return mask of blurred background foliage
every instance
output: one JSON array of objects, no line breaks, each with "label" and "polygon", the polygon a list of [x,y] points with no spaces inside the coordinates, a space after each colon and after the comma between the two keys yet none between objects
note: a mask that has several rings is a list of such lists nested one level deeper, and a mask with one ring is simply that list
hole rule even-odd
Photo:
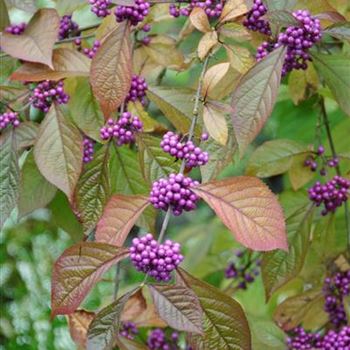
[{"label": "blurred background foliage", "polygon": [[[75,218],[63,194],[58,192],[48,209],[40,209],[18,221],[15,212],[1,232],[0,278],[1,283],[0,350],[25,349],[46,350],[76,349],[70,337],[65,317],[60,316],[50,321],[50,283],[52,266],[55,260],[64,250],[82,237],[82,228]],[[169,231],[170,235],[176,235],[176,239],[183,244],[186,258],[183,264],[184,268],[214,285],[225,288],[230,282],[224,278],[224,270],[238,245],[208,207],[202,204],[197,211],[178,218],[172,218]],[[264,129],[250,149],[243,160],[235,159],[219,176],[239,175],[244,173],[246,161],[251,153],[259,144],[272,139],[287,138],[313,145],[318,112],[316,98],[311,98],[296,106],[292,101],[288,88],[288,82],[285,78],[279,94],[279,99],[273,113]],[[302,281],[297,279],[290,282],[271,299],[269,303],[265,305],[264,288],[259,276],[254,283],[245,291],[239,291],[234,295],[242,304],[246,311],[251,324],[254,349],[284,350],[284,334],[271,320],[276,304],[287,297],[302,291]],[[344,118],[343,114],[332,99],[327,99],[327,107],[338,152],[345,151],[348,144],[349,119]],[[114,282],[114,271],[109,271],[89,295],[84,304],[84,308],[93,310],[112,301]],[[62,13],[70,10],[71,2],[83,4],[74,12],[74,20],[84,26],[95,24],[96,20],[85,1],[74,1],[64,0],[58,2]],[[181,87],[191,85],[194,74],[198,73],[195,67],[188,71],[180,73],[168,70],[164,79],[165,84]],[[294,202],[283,201],[283,197],[288,197],[291,190],[287,176],[279,176],[268,180],[269,184],[276,193],[284,192],[281,198],[283,203],[293,206]],[[141,281],[144,277],[132,269],[127,261],[122,263],[121,276],[121,289]],[[31,13],[17,5],[9,9],[12,23],[26,21],[31,17]],[[178,32],[184,22],[179,21],[163,22],[153,27],[153,32]],[[14,60],[4,59],[2,63],[1,82],[5,81],[11,71],[15,69]],[[55,7],[55,2],[50,0],[22,1],[38,7]],[[343,224],[343,211],[339,210],[335,221],[340,229]],[[181,47],[186,53],[193,49],[193,44],[187,40]],[[306,190],[300,190],[301,201],[306,201]],[[343,237],[339,236],[337,245],[343,246]],[[350,169],[349,164],[345,164],[346,171]],[[151,116],[160,117],[154,114],[151,108]],[[138,232],[134,231],[129,240]],[[324,95],[331,95],[325,90]]]}]

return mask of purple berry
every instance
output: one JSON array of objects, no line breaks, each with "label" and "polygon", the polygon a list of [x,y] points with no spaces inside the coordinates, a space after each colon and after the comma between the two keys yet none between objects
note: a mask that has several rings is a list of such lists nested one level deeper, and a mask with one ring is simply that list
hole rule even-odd
[{"label": "purple berry", "polygon": [[200,182],[192,180],[192,179],[181,174],[170,174],[168,178],[158,180],[154,182],[152,188],[149,199],[152,205],[157,209],[165,211],[170,207],[174,215],[177,216],[181,215],[183,211],[190,211],[194,210],[199,199],[197,195],[190,189],[197,186],[198,186]]},{"label": "purple berry", "polygon": [[254,3],[252,8],[248,13],[246,18],[243,22],[243,25],[247,28],[253,31],[257,31],[263,34],[269,35],[269,37],[272,33],[271,34],[271,29],[269,24],[267,20],[261,19],[267,12],[267,7],[263,4],[262,0],[254,0]]},{"label": "purple berry", "polygon": [[138,330],[134,322],[123,322],[121,326],[120,333],[120,335],[131,340],[133,340],[138,333]]},{"label": "purple berry", "polygon": [[143,104],[141,105],[146,105],[146,94],[148,87],[148,86],[144,78],[140,76],[134,75],[133,74],[132,79],[131,86],[127,96],[126,95],[125,103],[129,103],[127,102],[132,101],[134,102],[138,100]]},{"label": "purple berry", "polygon": [[14,127],[18,127],[20,124],[19,116],[17,112],[7,112],[0,115],[0,132],[6,128],[7,128],[7,126],[11,124]]},{"label": "purple berry", "polygon": [[171,278],[171,272],[182,262],[184,258],[180,253],[181,248],[180,244],[167,239],[163,244],[159,244],[153,237],[152,234],[147,234],[139,238],[133,238],[132,245],[130,248],[130,257],[133,264],[137,270],[143,272],[159,281],[169,281]]},{"label": "purple berry", "polygon": [[290,333],[289,337],[287,339],[287,349],[290,350],[304,350],[321,349],[320,345],[322,340],[320,334],[316,333],[309,333],[305,331],[303,327],[298,327],[293,329]]},{"label": "purple berry", "polygon": [[145,0],[135,0],[135,2],[134,6],[125,6],[121,5],[117,6],[114,13],[115,13],[116,18],[117,22],[122,22],[125,20],[129,20],[132,25],[137,25],[138,23],[143,21],[146,16],[148,15],[150,7],[150,3]]},{"label": "purple berry", "polygon": [[91,6],[91,11],[98,17],[104,17],[108,16],[111,12],[109,8],[109,7],[111,4],[111,0],[88,0]]},{"label": "purple berry", "polygon": [[17,25],[16,24],[12,24],[10,25],[5,28],[5,32],[14,35],[21,35],[25,30],[27,25],[25,24],[27,23],[21,23]]},{"label": "purple berry", "polygon": [[91,140],[89,137],[85,136],[84,135],[83,144],[83,161],[84,163],[88,163],[92,161],[93,160],[94,148],[95,141]]},{"label": "purple berry", "polygon": [[83,52],[88,58],[93,59],[95,56],[97,52],[101,45],[101,42],[99,40],[95,40],[92,47],[90,48],[83,48]]},{"label": "purple berry", "polygon": [[180,2],[174,4],[170,4],[169,9],[169,13],[174,17],[184,16],[188,17],[191,13],[194,8],[198,7],[203,9],[209,18],[215,18],[220,17],[226,0],[190,0],[190,3],[185,5],[185,7],[181,7],[182,3]]},{"label": "purple berry", "polygon": [[60,20],[59,35],[59,39],[62,40],[70,37],[75,35],[79,35],[79,27],[77,23],[73,21],[72,20],[72,16],[70,15],[64,15]]}]

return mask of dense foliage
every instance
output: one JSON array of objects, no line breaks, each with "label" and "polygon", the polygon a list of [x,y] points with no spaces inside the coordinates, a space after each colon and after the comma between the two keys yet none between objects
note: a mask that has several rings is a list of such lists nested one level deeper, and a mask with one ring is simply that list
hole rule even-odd
[{"label": "dense foliage", "polygon": [[350,350],[350,215],[348,205],[350,193],[350,3],[340,0],[192,0],[186,1],[134,0],[22,1],[0,0],[1,51],[0,116],[0,178],[2,277],[1,349],[68,349],[235,350],[308,350]]}]

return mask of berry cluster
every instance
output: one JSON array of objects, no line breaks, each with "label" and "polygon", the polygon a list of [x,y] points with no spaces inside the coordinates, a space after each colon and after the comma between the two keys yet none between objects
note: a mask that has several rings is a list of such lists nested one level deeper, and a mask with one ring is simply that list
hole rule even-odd
[{"label": "berry cluster", "polygon": [[344,298],[350,294],[350,270],[344,272],[337,272],[334,276],[325,278],[323,289],[325,300],[324,310],[329,314],[329,318],[332,324],[337,328],[343,325],[347,324],[347,318],[344,306]]},{"label": "berry cluster", "polygon": [[103,140],[108,140],[112,137],[116,139],[116,144],[119,146],[126,144],[131,143],[135,141],[135,135],[137,132],[141,132],[143,128],[143,124],[137,116],[133,116],[130,112],[124,112],[117,121],[112,119],[108,119],[106,126],[102,127],[100,131],[100,135]]},{"label": "berry cluster", "polygon": [[293,329],[290,333],[289,337],[287,339],[287,349],[290,350],[303,350],[320,349],[321,341],[321,336],[317,333],[315,334],[306,332],[304,328],[300,327],[298,327]]},{"label": "berry cluster", "polygon": [[62,81],[56,82],[47,80],[38,84],[33,90],[29,100],[31,102],[32,106],[41,110],[46,113],[48,112],[53,102],[57,102],[59,104],[64,104],[68,103],[69,97],[64,90],[64,85]]},{"label": "berry cluster", "polygon": [[180,174],[170,174],[168,178],[158,180],[154,182],[152,188],[149,200],[156,209],[160,209],[166,211],[170,208],[175,216],[179,216],[184,211],[190,211],[196,209],[196,204],[199,198],[191,189],[192,188],[199,185],[199,182],[194,180],[179,173]]},{"label": "berry cluster", "polygon": [[129,20],[130,21],[132,25],[136,25],[140,22],[142,22],[144,18],[148,15],[150,7],[150,3],[145,0],[135,0],[135,2],[134,6],[123,6],[121,5],[116,7],[115,12],[115,14],[117,22],[121,22],[125,20]]},{"label": "berry cluster", "polygon": [[299,10],[292,13],[295,18],[296,18],[300,25],[298,26],[291,26],[279,34],[276,43],[271,43],[265,42],[258,48],[256,57],[258,61],[265,57],[268,53],[281,46],[287,46],[287,52],[282,71],[283,76],[294,69],[307,69],[307,63],[311,58],[308,50],[317,42],[321,39],[322,33],[319,19],[312,17],[310,13],[306,10]]},{"label": "berry cluster", "polygon": [[83,140],[83,161],[84,163],[88,163],[92,161],[93,159],[94,150],[94,146],[95,142],[88,137],[85,136]]},{"label": "berry cluster", "polygon": [[90,48],[83,48],[83,52],[88,58],[93,59],[101,45],[101,42],[99,40],[95,40],[92,47]]},{"label": "berry cluster", "polygon": [[335,330],[330,330],[324,337],[320,349],[325,350],[350,350],[350,326],[344,326],[339,332],[333,331]]},{"label": "berry cluster", "polygon": [[222,12],[224,6],[225,0],[191,0],[189,4],[185,7],[181,7],[180,4],[171,4],[169,7],[169,13],[174,17],[184,16],[188,17],[191,13],[194,8],[198,7],[203,9],[208,17],[212,18],[216,18],[220,16]]},{"label": "berry cluster", "polygon": [[318,180],[308,191],[310,200],[314,202],[317,206],[324,205],[324,208],[321,213],[322,215],[326,215],[330,212],[333,212],[345,202],[347,201],[348,197],[348,191],[350,187],[350,180],[348,180],[339,176],[334,176],[332,180],[328,181],[326,184],[321,184]]},{"label": "berry cluster", "polygon": [[133,238],[132,245],[130,248],[130,256],[133,264],[139,272],[141,271],[154,278],[158,281],[169,281],[171,278],[171,272],[182,262],[184,258],[180,253],[181,248],[180,244],[167,239],[164,244],[160,244],[155,240],[151,234],[147,234],[140,238]]},{"label": "berry cluster", "polygon": [[144,105],[146,104],[146,92],[148,88],[148,85],[143,77],[137,75],[133,75],[132,78],[131,86],[127,96],[126,95],[125,103],[132,101],[134,102],[138,100]]},{"label": "berry cluster", "polygon": [[150,332],[148,336],[147,343],[149,349],[152,350],[179,350],[178,343],[179,336],[177,332],[173,332],[170,336],[170,337],[166,335],[166,333],[161,329],[157,328]]},{"label": "berry cluster", "polygon": [[246,18],[243,22],[243,25],[247,28],[253,31],[257,31],[263,34],[270,35],[272,35],[270,26],[268,21],[261,19],[267,12],[267,7],[263,4],[262,0],[254,0],[254,3],[252,8],[248,13]]},{"label": "berry cluster", "polygon": [[91,11],[96,14],[96,16],[100,17],[104,17],[108,16],[111,12],[109,9],[110,3],[111,5],[111,0],[89,0],[90,5],[92,5],[91,7]]},{"label": "berry cluster", "polygon": [[7,127],[8,125],[12,124],[13,127],[16,127],[20,125],[20,121],[19,118],[18,113],[14,112],[7,112],[0,115],[0,131],[1,131]]},{"label": "berry cluster", "polygon": [[255,277],[259,275],[259,269],[261,262],[259,258],[251,256],[247,250],[238,250],[235,254],[234,261],[230,262],[225,271],[225,277],[229,279],[234,279],[236,286],[236,288],[241,289],[247,289],[248,285],[255,281]]},{"label": "berry cluster", "polygon": [[5,28],[5,32],[14,35],[20,35],[25,31],[26,27],[26,23],[21,23],[17,25],[15,24],[10,25]]},{"label": "berry cluster", "polygon": [[129,322],[124,322],[122,323],[120,331],[120,335],[131,340],[133,340],[138,333],[138,330],[135,324],[136,323],[131,322],[127,321]]},{"label": "berry cluster", "polygon": [[186,163],[186,168],[192,168],[205,165],[208,161],[209,157],[208,153],[201,150],[201,148],[195,146],[195,145],[190,139],[186,142],[181,142],[180,135],[170,131],[164,135],[160,145],[161,145],[163,151],[178,159],[184,159]]},{"label": "berry cluster", "polygon": [[77,23],[72,20],[72,16],[70,15],[64,15],[60,20],[59,34],[59,38],[60,40],[68,38],[72,35],[78,35],[79,33],[79,27]]}]

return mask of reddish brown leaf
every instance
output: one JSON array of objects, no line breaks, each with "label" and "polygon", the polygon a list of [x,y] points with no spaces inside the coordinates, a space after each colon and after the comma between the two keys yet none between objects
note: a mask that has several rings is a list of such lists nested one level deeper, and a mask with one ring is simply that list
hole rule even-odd
[{"label": "reddish brown leaf", "polygon": [[190,16],[190,20],[194,27],[198,30],[204,33],[209,32],[211,31],[211,27],[207,15],[203,9],[199,7],[195,7],[191,12]]},{"label": "reddish brown leaf", "polygon": [[54,45],[58,37],[59,21],[59,17],[55,9],[41,9],[32,18],[23,34],[19,36],[13,35],[6,33],[1,36],[1,49],[8,54],[16,58],[31,62],[43,63],[53,69],[52,58],[52,53]]},{"label": "reddish brown leaf", "polygon": [[95,235],[96,241],[107,243],[119,246],[122,246],[130,231],[142,213],[146,208],[149,205],[148,198],[140,195],[136,196],[118,195],[114,195],[110,199],[105,208],[102,216],[97,225],[97,229]]},{"label": "reddish brown leaf", "polygon": [[75,343],[82,348],[86,347],[87,336],[87,332],[90,324],[95,317],[95,313],[82,310],[78,310],[68,316],[68,322],[69,326],[70,334]]},{"label": "reddish brown leaf", "polygon": [[130,88],[132,71],[132,60],[130,34],[130,24],[127,20],[117,26],[109,35],[105,40],[92,61],[91,70],[91,75],[90,80],[94,94],[100,103],[102,110],[106,118],[119,107],[124,100]]},{"label": "reddish brown leaf", "polygon": [[109,268],[120,260],[126,258],[129,254],[128,249],[114,246],[103,243],[91,242],[80,242],[65,250],[55,263],[53,269],[51,297],[52,317],[61,314],[68,314],[73,313],[83,300],[90,290],[100,278]]},{"label": "reddish brown leaf", "polygon": [[76,50],[65,48],[58,48],[53,51],[53,70],[45,65],[37,63],[25,63],[14,72],[9,78],[13,80],[28,81],[57,80],[60,80],[64,78],[78,76],[89,76],[90,70],[90,65],[91,61],[87,57]]},{"label": "reddish brown leaf", "polygon": [[256,178],[252,177],[241,176],[227,179],[220,181],[214,181],[199,186],[193,189],[194,192],[208,203],[227,227],[229,228],[239,242],[250,249],[261,251],[268,251],[276,249],[288,249],[284,219],[282,209],[275,196],[263,182]]}]

